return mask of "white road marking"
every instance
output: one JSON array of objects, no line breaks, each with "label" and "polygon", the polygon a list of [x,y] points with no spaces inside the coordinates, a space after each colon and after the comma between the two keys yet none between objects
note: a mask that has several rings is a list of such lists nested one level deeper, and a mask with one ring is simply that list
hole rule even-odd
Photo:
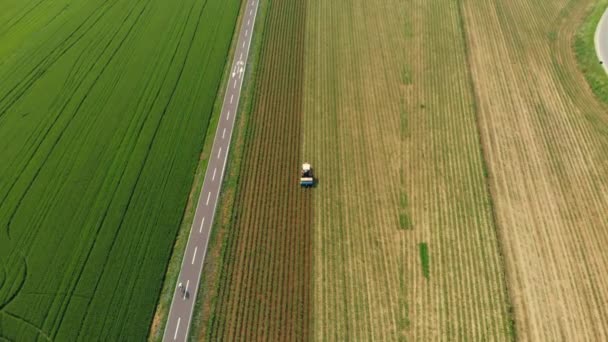
[{"label": "white road marking", "polygon": [[[243,60],[242,59],[242,51],[240,54],[239,61]],[[237,69],[238,71],[238,66],[236,67]]]},{"label": "white road marking", "polygon": [[230,115],[230,111],[228,111],[227,114],[226,120],[229,120]]},{"label": "white road marking", "polygon": [[197,251],[197,247],[196,246],[193,254],[193,256],[191,264],[194,264],[196,256]]},{"label": "white road marking", "polygon": [[251,25],[250,24],[250,19],[248,19],[247,26]]},{"label": "white road marking", "polygon": [[236,77],[233,84],[233,89],[235,89],[237,84],[237,82]]},{"label": "white road marking", "polygon": [[230,100],[230,104],[234,103],[233,102],[234,94],[232,94]]},{"label": "white road marking", "polygon": [[217,168],[214,168],[213,176],[212,177],[212,181],[214,181],[216,174],[216,172]]},{"label": "white road marking", "polygon": [[211,193],[209,191],[208,196],[206,201],[206,205],[210,204],[209,203]]},{"label": "white road marking", "polygon": [[183,300],[187,299],[186,298],[186,296],[188,292],[189,280],[188,280],[186,285],[183,297]]},{"label": "white road marking", "polygon": [[253,12],[253,9],[250,10],[250,16]]},{"label": "white road marking", "polygon": [[225,129],[224,127],[222,135],[222,139],[224,139],[226,131],[226,127]]},{"label": "white road marking", "polygon": [[244,49],[245,45],[245,41],[244,40],[242,46]]},{"label": "white road marking", "polygon": [[223,147],[220,147],[218,152],[217,157],[219,159],[221,154],[222,148]]},{"label": "white road marking", "polygon": [[178,319],[176,329],[174,335],[174,339],[175,341],[178,333],[178,332],[180,324],[181,318],[182,317],[178,317]]},{"label": "white road marking", "polygon": [[248,36],[248,29],[246,29],[245,34],[245,36]]},{"label": "white road marking", "polygon": [[199,230],[199,233],[203,232],[202,231],[203,226],[205,221],[205,217],[203,217]]}]

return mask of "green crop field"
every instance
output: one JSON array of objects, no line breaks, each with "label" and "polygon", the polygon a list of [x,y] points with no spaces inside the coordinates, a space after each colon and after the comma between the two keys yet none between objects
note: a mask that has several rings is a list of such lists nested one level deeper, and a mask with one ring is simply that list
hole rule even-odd
[{"label": "green crop field", "polygon": [[236,0],[176,1],[154,0],[0,0],[0,339],[19,340],[143,340],[147,335],[175,235],[181,220],[224,66],[240,3]]}]

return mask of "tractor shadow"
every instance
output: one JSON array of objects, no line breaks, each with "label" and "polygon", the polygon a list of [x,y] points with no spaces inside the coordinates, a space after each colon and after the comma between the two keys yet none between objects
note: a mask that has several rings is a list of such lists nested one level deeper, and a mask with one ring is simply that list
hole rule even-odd
[{"label": "tractor shadow", "polygon": [[313,184],[308,186],[302,186],[300,187],[304,190],[308,189],[313,188],[313,189],[318,187],[319,185],[319,179],[317,177],[313,177]]}]

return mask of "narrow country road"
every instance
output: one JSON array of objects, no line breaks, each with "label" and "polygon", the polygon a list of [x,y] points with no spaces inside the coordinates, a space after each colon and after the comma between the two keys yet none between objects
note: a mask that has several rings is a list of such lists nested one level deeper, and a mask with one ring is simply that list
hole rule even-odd
[{"label": "narrow country road", "polygon": [[223,105],[206,171],[193,222],[183,258],[178,281],[183,287],[176,286],[173,297],[162,341],[187,341],[203,265],[224,173],[232,134],[243,82],[257,10],[258,0],[248,0],[242,21],[232,64],[231,74],[226,89]]},{"label": "narrow country road", "polygon": [[604,62],[603,63],[604,70],[608,73],[608,9],[606,9],[599,23],[595,33],[595,46],[597,55],[600,61]]}]

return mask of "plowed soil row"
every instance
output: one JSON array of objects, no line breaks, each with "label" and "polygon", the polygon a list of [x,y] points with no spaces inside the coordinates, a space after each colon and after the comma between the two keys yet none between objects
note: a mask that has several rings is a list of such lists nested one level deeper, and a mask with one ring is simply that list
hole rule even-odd
[{"label": "plowed soil row", "polygon": [[305,0],[271,1],[267,19],[258,80],[245,145],[245,151],[233,215],[234,224],[227,238],[220,274],[217,299],[212,308],[212,318],[206,336],[209,340],[307,340],[310,304],[312,207],[310,190],[300,189],[298,183],[298,168],[301,163],[300,148],[302,129],[302,96]]}]

